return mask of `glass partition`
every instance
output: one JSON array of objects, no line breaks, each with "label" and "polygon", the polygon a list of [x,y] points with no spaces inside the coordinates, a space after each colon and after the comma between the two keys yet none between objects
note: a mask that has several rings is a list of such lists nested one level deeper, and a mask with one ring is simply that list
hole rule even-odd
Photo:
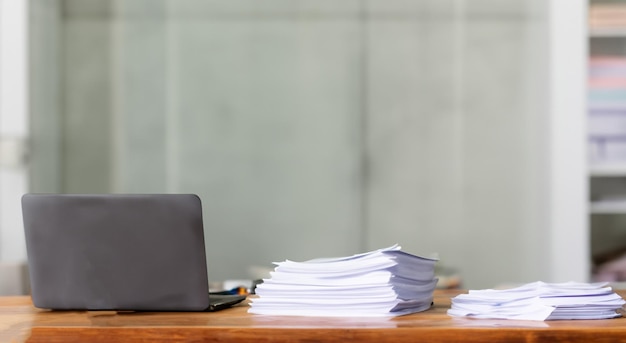
[{"label": "glass partition", "polygon": [[547,8],[542,1],[378,0],[312,1],[100,0],[33,0],[31,9],[32,125],[33,145],[32,190],[62,192],[179,192],[199,194],[203,202],[210,279],[253,278],[255,267],[271,268],[273,261],[343,255],[399,243],[408,251],[421,255],[440,254],[441,264],[461,270],[466,286],[481,287],[503,282],[541,279],[547,243],[541,240],[548,224],[546,217],[546,86],[548,75]]}]

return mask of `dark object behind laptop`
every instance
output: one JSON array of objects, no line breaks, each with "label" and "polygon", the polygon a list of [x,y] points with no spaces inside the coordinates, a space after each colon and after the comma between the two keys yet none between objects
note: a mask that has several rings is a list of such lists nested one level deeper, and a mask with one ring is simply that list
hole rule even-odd
[{"label": "dark object behind laptop", "polygon": [[198,196],[189,194],[27,194],[22,197],[22,207],[33,302],[39,308],[62,310],[187,311],[217,310],[229,307],[243,300],[246,296],[209,296],[201,201]]}]

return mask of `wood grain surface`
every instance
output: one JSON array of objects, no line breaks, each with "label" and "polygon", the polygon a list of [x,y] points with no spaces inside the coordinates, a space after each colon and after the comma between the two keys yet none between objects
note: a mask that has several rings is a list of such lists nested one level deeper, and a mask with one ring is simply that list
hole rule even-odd
[{"label": "wood grain surface", "polygon": [[[253,315],[247,313],[247,303],[219,312],[180,312],[51,311],[33,308],[29,297],[0,297],[0,342],[610,342],[626,341],[626,318],[599,320],[553,321],[538,322],[534,321],[482,320],[450,317],[445,313],[450,306],[450,298],[464,291],[454,290],[436,290],[433,308],[424,312],[393,318],[342,318],[296,317]],[[618,291],[623,297],[626,291]]]}]

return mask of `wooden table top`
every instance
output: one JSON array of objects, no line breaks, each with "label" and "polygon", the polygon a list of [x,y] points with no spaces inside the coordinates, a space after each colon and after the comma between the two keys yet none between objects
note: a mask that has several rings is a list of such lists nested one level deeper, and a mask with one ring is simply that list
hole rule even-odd
[{"label": "wooden table top", "polygon": [[[434,307],[428,311],[394,318],[333,318],[268,316],[247,314],[248,304],[213,313],[129,312],[119,313],[112,311],[51,311],[35,309],[28,296],[0,297],[0,342],[189,342],[347,342],[351,341],[364,342],[538,342],[611,342],[626,341],[626,318],[599,320],[553,321],[521,321],[456,318],[449,317],[446,312],[450,305],[450,299],[463,291],[437,290],[435,294]],[[624,298],[626,291],[618,291]]]}]

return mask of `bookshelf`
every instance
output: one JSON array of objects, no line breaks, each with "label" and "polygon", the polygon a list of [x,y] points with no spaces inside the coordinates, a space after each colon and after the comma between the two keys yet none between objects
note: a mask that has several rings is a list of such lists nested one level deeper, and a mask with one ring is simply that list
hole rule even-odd
[{"label": "bookshelf", "polygon": [[595,267],[607,262],[607,255],[617,259],[626,250],[626,246],[623,242],[626,237],[626,1],[601,1],[591,0],[589,4],[588,17],[589,60],[588,79],[588,127],[587,136],[589,144],[589,191],[590,201],[589,205],[591,246],[590,250]]}]

